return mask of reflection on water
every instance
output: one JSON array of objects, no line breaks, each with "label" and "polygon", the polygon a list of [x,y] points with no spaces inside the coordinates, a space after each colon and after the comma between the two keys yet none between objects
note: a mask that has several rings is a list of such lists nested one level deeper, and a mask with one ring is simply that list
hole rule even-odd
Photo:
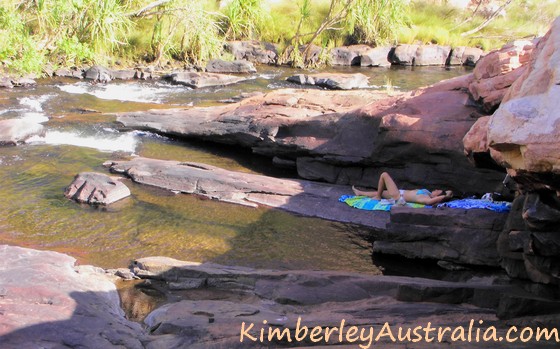
[{"label": "reflection on water", "polygon": [[[191,90],[158,82],[118,82],[108,85],[92,85],[82,81],[70,80],[68,86],[56,81],[48,81],[30,89],[0,90],[0,118],[30,118],[45,125],[46,135],[34,138],[27,145],[0,148],[0,243],[9,243],[65,252],[75,256],[82,263],[90,263],[104,267],[126,266],[130,259],[154,255],[164,255],[184,260],[209,261],[225,264],[281,269],[328,269],[379,272],[372,264],[369,250],[351,243],[347,226],[322,220],[302,217],[263,208],[255,209],[203,199],[192,195],[178,195],[125,181],[133,196],[107,208],[96,208],[79,205],[64,198],[63,191],[77,173],[84,171],[106,172],[102,165],[106,160],[130,157],[135,154],[155,158],[206,163],[232,170],[286,177],[294,176],[293,171],[273,169],[270,161],[238,149],[226,148],[201,142],[183,142],[147,133],[118,133],[113,116],[106,113],[176,106],[211,105],[246,92],[263,91],[281,87],[295,87],[284,79],[297,71],[285,68],[266,67],[250,80],[233,86]],[[334,71],[349,73],[359,72],[370,76],[370,85],[374,88],[389,82],[403,91],[464,73],[462,69],[438,69],[391,68],[370,69],[341,68]]]}]

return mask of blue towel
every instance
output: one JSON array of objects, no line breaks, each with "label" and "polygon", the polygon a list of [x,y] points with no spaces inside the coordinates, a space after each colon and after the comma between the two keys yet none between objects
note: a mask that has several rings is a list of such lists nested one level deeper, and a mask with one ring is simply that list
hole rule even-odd
[{"label": "blue towel", "polygon": [[[394,204],[387,200],[376,200],[370,197],[365,196],[342,195],[338,200],[347,204],[352,207],[364,210],[370,210],[389,211]],[[406,203],[407,207],[419,208],[424,207],[432,207],[421,204],[413,203]]]},{"label": "blue towel", "polygon": [[459,200],[456,200],[440,204],[436,207],[445,207],[463,209],[485,209],[494,211],[499,212],[509,212],[511,207],[511,203],[507,202],[495,202],[487,200],[477,199],[463,199]]}]

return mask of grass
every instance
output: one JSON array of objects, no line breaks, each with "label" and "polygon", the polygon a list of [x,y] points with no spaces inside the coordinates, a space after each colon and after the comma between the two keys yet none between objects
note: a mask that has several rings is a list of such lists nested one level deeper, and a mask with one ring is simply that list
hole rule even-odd
[{"label": "grass", "polygon": [[[276,43],[283,49],[306,44],[325,21],[332,1],[337,1],[339,8],[347,0],[288,0],[277,2],[269,2],[262,0],[232,0],[225,8],[218,8],[215,0],[171,0],[136,17],[130,14],[153,2],[153,0],[81,0],[77,1],[47,0],[22,1],[18,0],[0,0],[0,60],[4,70],[21,73],[30,72],[40,73],[47,61],[56,66],[64,66],[121,61],[126,65],[144,61],[157,64],[169,60],[177,60],[190,64],[200,64],[211,58],[227,57],[223,51],[224,41],[232,39],[252,39]],[[499,47],[514,38],[530,38],[543,35],[550,24],[560,13],[556,0],[516,0],[508,7],[506,16],[497,18],[482,30],[469,36],[461,34],[476,27],[484,21],[483,17],[429,0],[414,0],[410,3],[402,0],[354,0],[344,19],[321,31],[313,43],[326,49],[345,44],[359,44],[382,45],[396,43],[428,43],[454,46],[475,46],[488,50]]]}]

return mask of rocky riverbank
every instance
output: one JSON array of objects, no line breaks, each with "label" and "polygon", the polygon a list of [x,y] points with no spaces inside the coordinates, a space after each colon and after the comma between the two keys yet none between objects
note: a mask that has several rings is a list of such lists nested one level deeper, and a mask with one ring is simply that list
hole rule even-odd
[{"label": "rocky riverbank", "polygon": [[[546,302],[532,302],[531,314],[512,313],[511,300],[531,296],[527,291],[496,278],[451,282],[406,277],[374,276],[337,272],[292,271],[284,272],[185,262],[163,257],[144,258],[134,261],[127,275],[145,280],[133,287],[145,297],[137,297],[121,292],[125,308],[146,309],[146,305],[135,302],[150,302],[148,294],[164,295],[165,304],[150,312],[140,324],[127,320],[119,306],[117,291],[112,274],[94,267],[74,266],[74,259],[63,254],[0,245],[1,264],[0,269],[0,339],[4,348],[53,348],[66,346],[88,348],[247,348],[333,345],[347,347],[378,345],[397,348],[409,346],[412,342],[406,339],[396,343],[387,334],[374,341],[384,326],[390,326],[394,336],[398,337],[398,328],[413,329],[418,326],[436,328],[440,326],[460,329],[454,338],[461,342],[453,342],[450,331],[438,343],[436,334],[424,335],[423,329],[415,348],[481,347],[475,340],[477,329],[495,328],[496,348],[553,348],[557,346],[555,340],[506,343],[504,339],[510,326],[541,328],[557,325],[557,319],[535,314],[536,310],[554,305]],[[329,340],[313,341],[309,336],[296,340],[297,331],[302,325],[311,329],[316,326],[340,328],[346,334],[339,339],[338,333]],[[285,336],[258,341],[260,329],[281,331]],[[346,332],[355,326],[357,331],[374,330],[370,340],[365,335],[360,339]],[[435,343],[427,343],[425,338],[437,339]]]}]

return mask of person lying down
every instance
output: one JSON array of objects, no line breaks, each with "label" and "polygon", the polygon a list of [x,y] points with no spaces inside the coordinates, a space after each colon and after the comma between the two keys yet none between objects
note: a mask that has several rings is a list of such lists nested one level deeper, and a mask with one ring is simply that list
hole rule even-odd
[{"label": "person lying down", "polygon": [[409,190],[399,189],[394,181],[387,172],[383,172],[379,178],[378,187],[377,191],[369,191],[357,189],[354,185],[352,189],[355,195],[360,196],[368,196],[378,200],[384,199],[391,200],[395,200],[397,205],[404,205],[408,202],[429,205],[433,205],[450,200],[454,196],[451,190],[444,191],[439,189],[432,191],[425,189],[419,189]]}]

